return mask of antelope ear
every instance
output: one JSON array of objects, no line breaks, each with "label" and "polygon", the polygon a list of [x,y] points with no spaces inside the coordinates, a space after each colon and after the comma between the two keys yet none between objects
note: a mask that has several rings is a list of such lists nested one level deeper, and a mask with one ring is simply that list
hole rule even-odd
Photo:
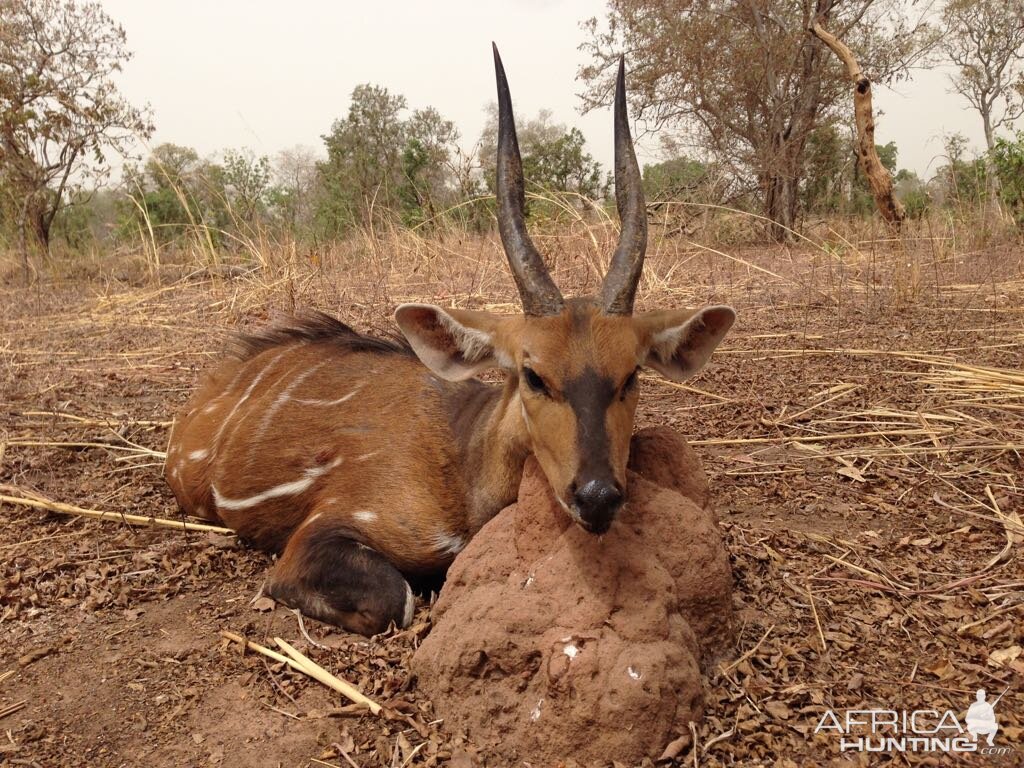
[{"label": "antelope ear", "polygon": [[644,364],[658,371],[671,380],[681,381],[690,378],[702,369],[733,324],[736,316],[735,312],[730,306],[713,306],[698,310],[674,310],[646,313],[635,316],[635,322],[639,323],[642,338],[646,339],[648,350]]},{"label": "antelope ear", "polygon": [[396,309],[395,320],[417,356],[431,371],[450,381],[459,381],[467,379],[486,369],[511,364],[505,362],[505,356],[496,350],[494,339],[501,318],[485,312],[447,309],[425,304],[403,304]]}]

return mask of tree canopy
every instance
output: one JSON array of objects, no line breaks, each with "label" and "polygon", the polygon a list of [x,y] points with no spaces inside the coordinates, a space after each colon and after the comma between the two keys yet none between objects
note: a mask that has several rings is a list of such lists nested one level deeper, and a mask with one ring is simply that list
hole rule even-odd
[{"label": "tree canopy", "polygon": [[805,153],[810,132],[849,108],[849,83],[822,43],[807,32],[813,21],[824,23],[855,50],[874,82],[886,82],[906,71],[907,64],[933,40],[930,27],[922,21],[910,20],[903,0],[764,0],[756,3],[743,0],[610,0],[605,20],[593,18],[584,25],[588,36],[582,47],[593,59],[579,73],[588,86],[582,98],[587,109],[611,103],[611,74],[621,52],[628,54],[630,102],[635,117],[663,130],[678,132],[682,141],[729,170],[760,195],[764,214],[772,220],[771,235],[782,239],[795,225]]},{"label": "tree canopy", "polygon": [[16,200],[22,245],[27,261],[27,235],[32,235],[39,245],[48,250],[52,223],[58,211],[68,203],[70,192],[86,185],[97,186],[109,171],[108,154],[123,152],[136,138],[149,136],[152,128],[147,111],[125,101],[112,78],[130,57],[124,30],[110,19],[98,3],[73,0],[0,0],[0,145],[0,170],[6,187]]},{"label": "tree canopy", "polygon": [[987,150],[994,150],[997,130],[1024,115],[1024,0],[949,0],[942,15],[947,28],[942,41],[943,51],[959,71],[950,77],[955,90],[966,99],[982,118]]}]

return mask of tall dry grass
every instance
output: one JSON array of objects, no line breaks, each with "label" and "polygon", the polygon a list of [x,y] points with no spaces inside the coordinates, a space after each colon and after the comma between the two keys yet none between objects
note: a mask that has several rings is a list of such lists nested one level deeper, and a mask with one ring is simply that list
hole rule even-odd
[{"label": "tall dry grass", "polygon": [[[650,231],[647,260],[639,292],[639,306],[680,306],[719,301],[742,303],[745,295],[781,301],[858,306],[872,312],[903,309],[921,300],[940,300],[950,290],[995,290],[1000,283],[1020,280],[1024,272],[1020,231],[993,205],[974,210],[942,209],[908,222],[897,236],[876,218],[851,217],[809,221],[783,245],[763,242],[764,217],[712,203],[687,203],[702,210],[698,227],[688,232],[653,221]],[[326,244],[310,245],[265,225],[233,219],[230,230],[218,229],[193,217],[177,240],[161,243],[148,212],[137,200],[139,229],[135,244],[60,256],[39,267],[45,283],[72,280],[154,286],[193,280],[231,281],[245,289],[238,309],[249,310],[268,304],[287,310],[306,304],[358,308],[371,315],[402,301],[427,298],[441,304],[516,312],[517,301],[497,234],[469,231],[447,210],[415,228],[404,227],[395,216],[377,216],[374,224]],[[596,291],[618,237],[618,221],[604,208],[569,195],[530,194],[531,203],[545,215],[531,222],[531,232],[564,294],[583,295]],[[16,254],[0,254],[0,280],[16,280]],[[184,209],[191,210],[183,190],[177,190]],[[681,204],[665,202],[656,205],[660,212]]]}]

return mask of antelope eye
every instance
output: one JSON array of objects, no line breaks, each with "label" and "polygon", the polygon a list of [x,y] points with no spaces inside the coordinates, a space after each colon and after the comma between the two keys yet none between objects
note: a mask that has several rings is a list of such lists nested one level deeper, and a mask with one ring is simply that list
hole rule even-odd
[{"label": "antelope eye", "polygon": [[549,395],[548,389],[542,378],[534,371],[530,368],[524,366],[523,371],[523,377],[530,389],[535,393]]}]

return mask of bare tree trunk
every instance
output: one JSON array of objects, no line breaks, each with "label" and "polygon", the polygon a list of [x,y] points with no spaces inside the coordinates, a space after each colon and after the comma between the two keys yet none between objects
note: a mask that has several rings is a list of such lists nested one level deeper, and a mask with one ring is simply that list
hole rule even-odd
[{"label": "bare tree trunk", "polygon": [[19,249],[21,256],[23,278],[26,286],[30,284],[31,280],[31,266],[27,240],[28,218],[28,208],[31,198],[27,196],[22,203],[18,226]]},{"label": "bare tree trunk", "polygon": [[771,221],[769,225],[769,233],[773,240],[780,242],[792,240],[795,226],[798,200],[797,181],[796,177],[790,178],[780,174],[773,174],[765,179],[765,214]]},{"label": "bare tree trunk", "polygon": [[875,145],[873,112],[870,80],[865,76],[849,48],[819,24],[815,22],[809,30],[827,45],[845,65],[850,78],[854,84],[853,99],[858,138],[858,156],[880,213],[893,229],[898,231],[905,217],[903,206],[894,196],[891,176],[880,160]]},{"label": "bare tree trunk", "polygon": [[982,114],[984,131],[987,149],[991,152],[994,147],[994,133],[991,122],[991,114],[989,109],[983,109]]},{"label": "bare tree trunk", "polygon": [[31,221],[31,225],[34,236],[43,256],[47,259],[50,255],[50,251],[51,231],[53,218],[47,210],[43,209],[37,209],[32,212]]}]

